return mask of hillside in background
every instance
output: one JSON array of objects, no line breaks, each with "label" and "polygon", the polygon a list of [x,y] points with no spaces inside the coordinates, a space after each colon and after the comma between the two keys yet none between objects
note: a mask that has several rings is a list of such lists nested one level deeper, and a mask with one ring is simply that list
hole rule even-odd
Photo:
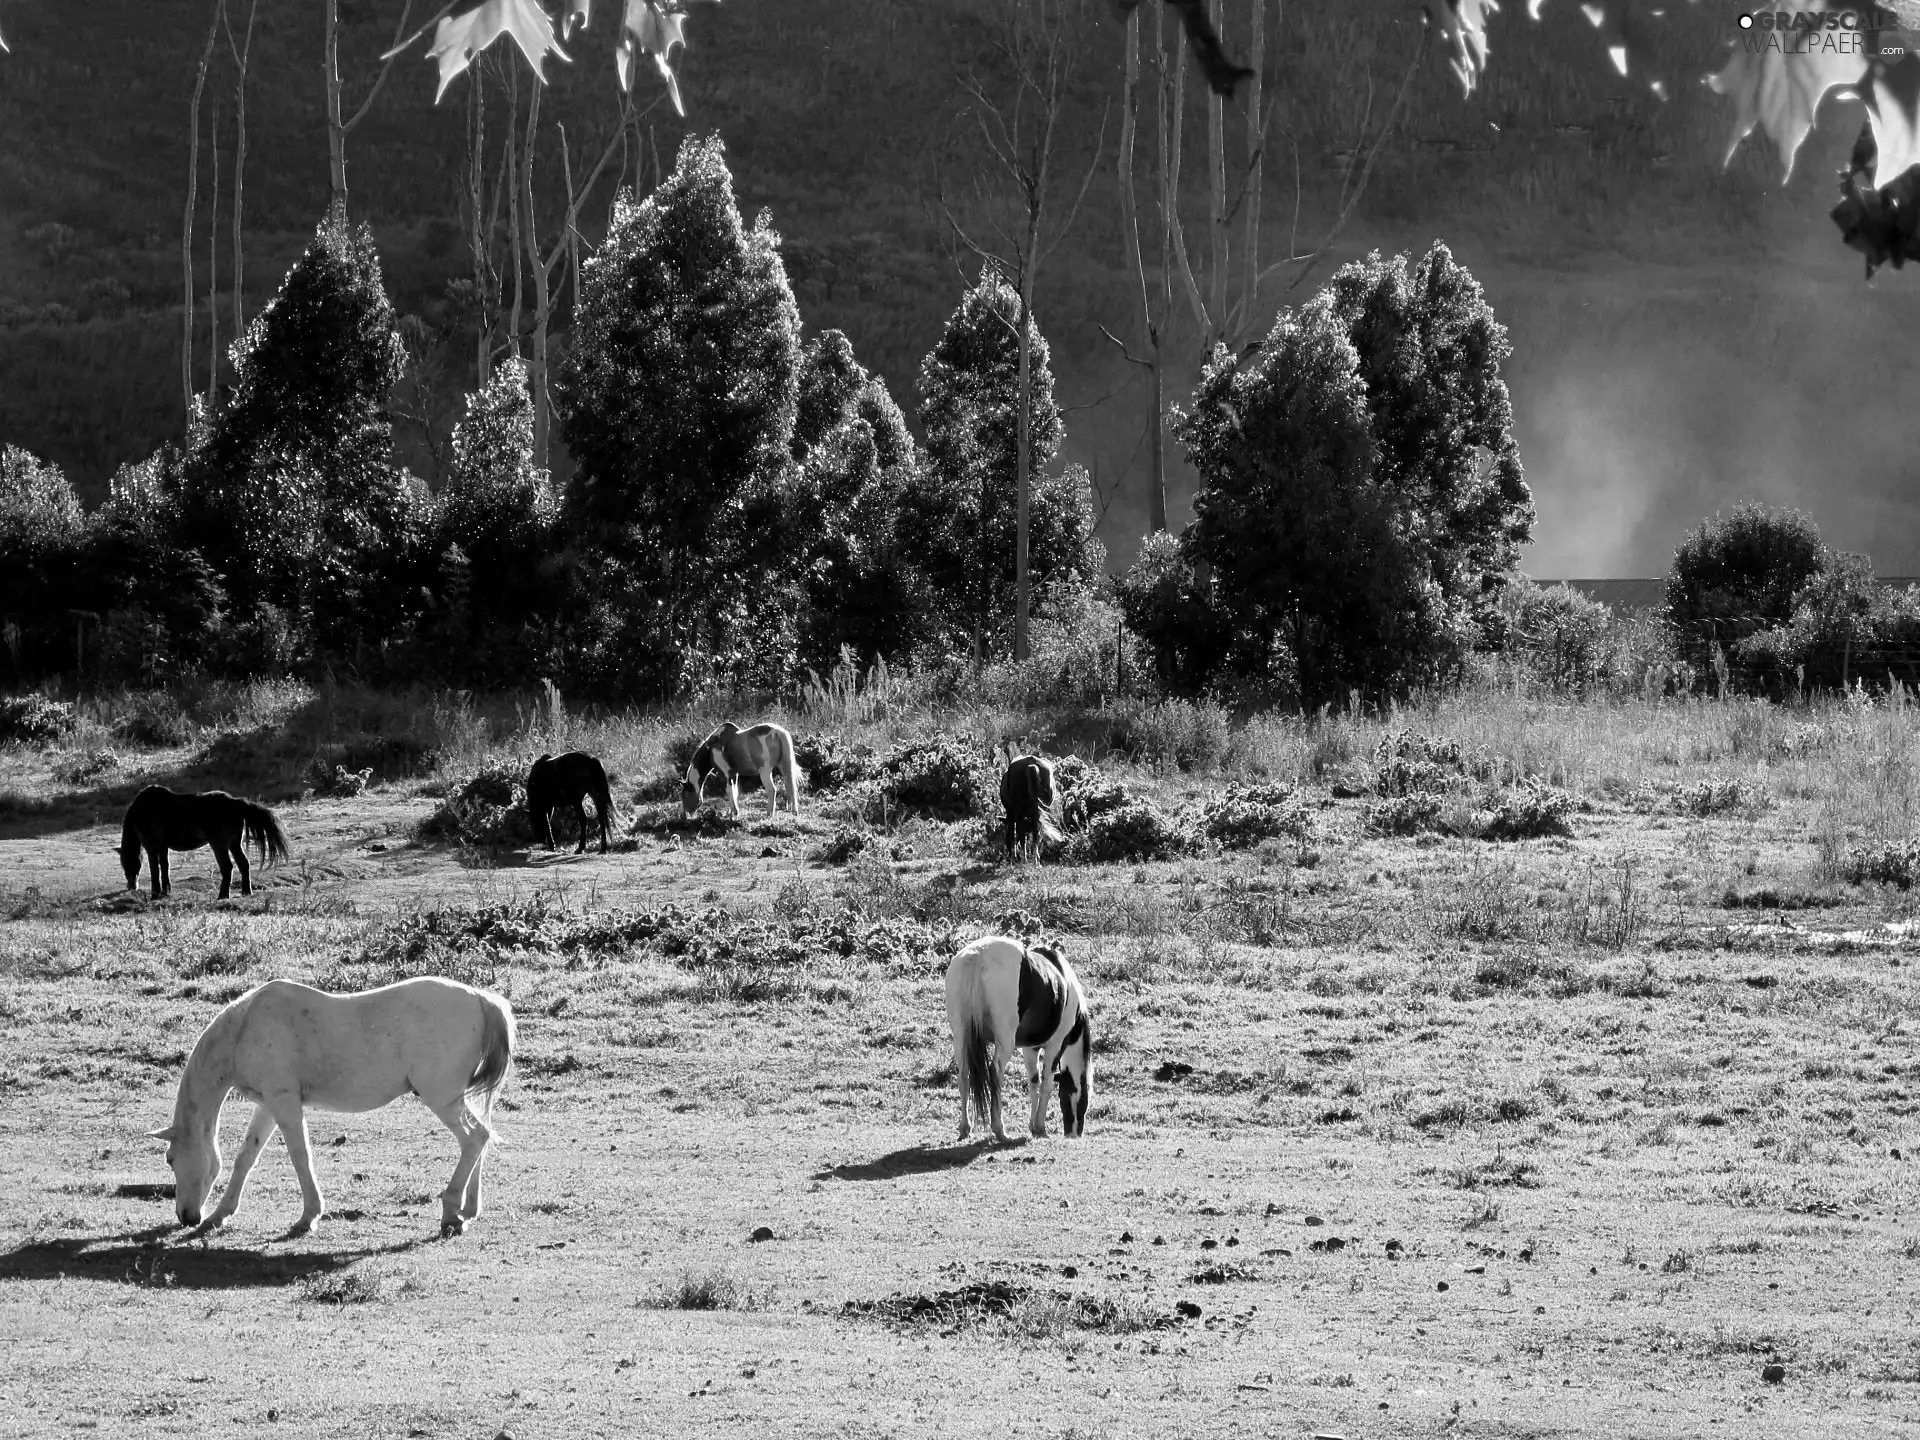
[{"label": "hillside in background", "polygon": [[[1538,575],[1656,574],[1685,526],[1743,498],[1804,505],[1836,546],[1871,552],[1882,571],[1920,571],[1909,356],[1920,308],[1916,277],[1888,271],[1870,288],[1825,215],[1860,107],[1834,102],[1787,186],[1759,141],[1720,169],[1731,114],[1720,97],[1683,83],[1666,106],[1613,74],[1577,6],[1549,6],[1537,25],[1516,5],[1495,19],[1489,81],[1467,100],[1435,54],[1415,74],[1406,110],[1332,259],[1447,241],[1480,278],[1516,346],[1508,377],[1540,518],[1527,566]],[[180,232],[186,184],[188,102],[210,7],[116,1],[0,0],[0,23],[13,47],[0,73],[0,439],[56,460],[94,497],[115,466],[180,433]],[[955,68],[982,54],[983,33],[970,0],[734,0],[696,16],[681,66],[688,119],[653,108],[583,213],[588,237],[601,230],[616,183],[650,183],[690,128],[724,135],[744,209],[772,209],[807,325],[842,328],[909,410],[918,365],[963,286],[962,265],[931,216],[937,174],[960,195],[980,162],[966,147]],[[460,216],[467,81],[433,106],[434,71],[419,45],[402,59],[349,147],[352,212],[374,226],[397,307],[418,318],[434,381],[413,399],[443,433],[472,374],[461,303],[447,288],[470,275]],[[1279,97],[1263,221],[1276,258],[1323,235],[1363,116],[1383,116],[1421,32],[1399,0],[1296,0],[1269,46],[1268,89]],[[1131,336],[1110,114],[1098,170],[1076,228],[1041,279],[1038,306],[1069,411],[1065,458],[1088,464],[1107,503],[1100,532],[1122,560],[1144,530],[1145,386],[1097,328]],[[318,0],[261,5],[249,95],[246,286],[250,311],[265,301],[325,207]],[[545,93],[540,222],[550,244],[558,212],[560,123],[578,174],[617,130],[606,6]],[[212,135],[220,135],[220,345],[226,345],[232,64],[217,53],[202,120],[196,373],[205,384]],[[1120,31],[1106,6],[1094,6],[1062,164],[1084,170],[1119,86]],[[400,12],[389,0],[342,0],[350,106],[365,95]],[[1676,6],[1672,58],[1684,74],[1714,66],[1736,6]],[[1188,223],[1199,234],[1201,104],[1189,86]],[[1262,298],[1266,311],[1303,299],[1282,266]],[[407,460],[430,477],[434,459],[415,426]]]}]

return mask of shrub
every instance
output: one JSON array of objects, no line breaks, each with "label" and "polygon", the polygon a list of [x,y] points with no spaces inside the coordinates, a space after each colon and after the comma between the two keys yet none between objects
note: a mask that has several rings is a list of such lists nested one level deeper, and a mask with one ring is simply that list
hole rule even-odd
[{"label": "shrub", "polygon": [[1103,774],[1097,767],[1078,756],[1069,755],[1054,764],[1055,783],[1060,793],[1063,817],[1070,830],[1085,830],[1093,819],[1133,802],[1134,797],[1127,787]]},{"label": "shrub", "polygon": [[192,738],[193,728],[177,699],[167,691],[145,691],[131,696],[131,709],[115,722],[114,731],[117,737],[131,743],[157,748],[173,748],[187,744]]},{"label": "shrub", "polygon": [[1441,829],[1442,809],[1440,799],[1430,793],[1412,793],[1399,796],[1367,807],[1364,816],[1364,827],[1368,833],[1385,836],[1408,836]]},{"label": "shrub", "polygon": [[997,802],[997,781],[985,763],[975,758],[966,744],[955,736],[938,736],[928,741],[895,747],[881,763],[877,780],[878,793],[892,806],[950,820],[991,813]]},{"label": "shrub", "polygon": [[849,744],[832,735],[797,737],[794,743],[795,761],[806,779],[807,787],[814,791],[835,790],[873,778],[879,771],[873,747],[863,744]]},{"label": "shrub", "polygon": [[1491,818],[1480,829],[1480,838],[1493,841],[1520,840],[1553,836],[1565,837],[1572,834],[1565,818],[1575,807],[1575,798],[1566,791],[1528,779],[1506,792]]},{"label": "shrub", "polygon": [[75,729],[75,718],[70,704],[35,695],[0,698],[0,743],[46,744],[65,737]]},{"label": "shrub", "polygon": [[1131,798],[1123,805],[1096,816],[1076,847],[1085,858],[1093,863],[1166,860],[1193,852],[1197,838],[1175,817],[1169,817],[1145,799]]},{"label": "shrub", "polygon": [[846,863],[854,857],[866,851],[873,843],[873,836],[868,832],[841,826],[816,850],[816,858],[824,863],[837,865]]},{"label": "shrub", "polygon": [[1176,766],[1179,770],[1207,772],[1216,769],[1227,754],[1231,738],[1227,714],[1219,704],[1204,700],[1195,702],[1175,699],[1149,706],[1123,719],[1112,732],[1112,743],[1141,762]]},{"label": "shrub", "polygon": [[119,768],[121,763],[118,755],[110,749],[95,749],[62,756],[51,767],[54,778],[63,784],[74,785],[83,784]]},{"label": "shrub", "polygon": [[1493,768],[1486,755],[1465,750],[1452,738],[1402,730],[1389,730],[1376,745],[1372,756],[1374,791],[1384,797],[1393,798],[1416,794],[1445,792],[1462,776],[1472,774],[1484,778]]},{"label": "shrub", "polygon": [[1612,609],[1564,584],[1541,586],[1524,577],[1517,577],[1502,588],[1493,608],[1502,633],[1498,649],[1540,684],[1554,690],[1580,694],[1609,678],[1609,639],[1613,624]]},{"label": "shrub", "polygon": [[449,784],[448,792],[430,816],[422,822],[417,833],[423,839],[445,839],[461,845],[516,846],[531,844],[535,836],[525,806],[525,791],[522,782],[523,764],[492,760],[478,770]]},{"label": "shrub", "polygon": [[1164,692],[1179,696],[1196,696],[1207,690],[1225,670],[1235,642],[1231,619],[1215,604],[1209,589],[1196,572],[1185,540],[1164,530],[1146,538],[1136,559],[1114,586],[1127,625],[1151,658],[1154,677]]},{"label": "shrub", "polygon": [[1736,779],[1724,780],[1706,779],[1686,787],[1673,798],[1675,807],[1685,813],[1704,818],[1716,815],[1769,808],[1771,801],[1764,791],[1748,782]]},{"label": "shrub", "polygon": [[1700,672],[1712,669],[1717,648],[1722,656],[1738,641],[1762,629],[1787,624],[1793,616],[1795,596],[1822,570],[1826,554],[1815,522],[1803,512],[1743,503],[1727,515],[1716,514],[1687,535],[1676,550],[1666,583],[1666,617],[1676,652]]},{"label": "shrub", "polygon": [[1871,883],[1891,884],[1904,891],[1910,889],[1920,875],[1920,847],[1909,841],[1904,844],[1883,846],[1875,850],[1855,851],[1849,855],[1845,874],[1849,882],[1856,885]]},{"label": "shrub", "polygon": [[1294,799],[1286,786],[1263,785],[1250,787],[1230,786],[1223,795],[1210,799],[1203,808],[1199,827],[1208,839],[1230,849],[1249,849],[1269,838],[1282,837],[1304,842],[1313,837],[1313,815]]},{"label": "shrub", "polygon": [[358,771],[350,771],[343,765],[330,765],[323,759],[317,757],[309,767],[307,778],[315,796],[327,798],[353,798],[362,793],[373,781],[372,768],[364,768]]}]

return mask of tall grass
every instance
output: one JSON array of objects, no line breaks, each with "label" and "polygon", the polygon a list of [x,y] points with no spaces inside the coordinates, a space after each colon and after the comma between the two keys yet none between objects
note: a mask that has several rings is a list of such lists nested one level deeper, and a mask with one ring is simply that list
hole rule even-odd
[{"label": "tall grass", "polygon": [[754,696],[713,696],[689,705],[575,710],[551,684],[535,694],[489,696],[421,689],[395,693],[333,683],[187,684],[164,692],[86,697],[75,703],[76,730],[53,746],[53,762],[112,746],[126,753],[129,717],[157,726],[175,713],[187,746],[230,759],[249,781],[284,766],[290,779],[320,756],[403,750],[450,778],[492,763],[519,765],[542,751],[581,748],[599,756],[619,782],[645,784],[675,771],[674,756],[722,720],[779,719],[803,738],[825,732],[881,749],[898,740],[956,731],[984,755],[1001,741],[1049,754],[1079,753],[1097,763],[1316,788],[1368,783],[1375,751],[1391,732],[1415,731],[1460,742],[1496,784],[1535,778],[1594,803],[1685,810],[1693,792],[1730,795],[1755,814],[1783,804],[1801,809],[1834,875],[1855,850],[1904,847],[1920,839],[1920,706],[1900,684],[1876,695],[1859,688],[1784,705],[1754,699],[1607,693],[1577,699],[1541,694],[1496,675],[1399,706],[1229,717],[1217,707],[1108,698],[1091,706],[1015,707],[976,691],[940,704],[919,675],[843,662],[828,677],[814,677],[789,705]]}]

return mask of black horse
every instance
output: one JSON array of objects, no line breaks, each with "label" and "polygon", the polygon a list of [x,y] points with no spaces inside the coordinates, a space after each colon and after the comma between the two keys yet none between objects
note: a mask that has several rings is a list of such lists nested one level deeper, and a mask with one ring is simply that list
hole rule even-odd
[{"label": "black horse", "polygon": [[218,898],[229,898],[233,864],[238,863],[242,895],[252,894],[245,844],[249,839],[258,848],[263,865],[287,858],[288,842],[275,814],[263,805],[219,791],[184,795],[159,785],[149,785],[137,795],[126,811],[119,853],[130,891],[136,887],[143,848],[150,868],[152,895],[155,900],[170,892],[169,850],[187,851],[210,845],[222,876]]},{"label": "black horse", "polygon": [[1051,838],[1057,838],[1051,826],[1045,826],[1045,812],[1055,804],[1055,785],[1052,766],[1042,757],[1027,755],[1013,760],[1003,774],[1000,784],[1000,796],[1005,812],[1004,832],[1005,846],[1009,856],[1030,847],[1030,853],[1037,859],[1043,830]]},{"label": "black horse", "polygon": [[543,754],[533,762],[526,780],[526,807],[537,836],[544,839],[546,850],[556,850],[552,821],[552,810],[570,804],[575,809],[579,826],[579,843],[575,853],[584,853],[589,832],[583,799],[591,796],[596,806],[601,853],[607,853],[612,810],[608,778],[600,761],[585,752],[573,751],[557,756]]}]

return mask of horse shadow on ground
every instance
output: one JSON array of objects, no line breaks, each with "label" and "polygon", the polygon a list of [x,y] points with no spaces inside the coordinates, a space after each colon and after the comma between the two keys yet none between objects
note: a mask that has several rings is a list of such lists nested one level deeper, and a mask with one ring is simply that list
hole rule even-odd
[{"label": "horse shadow on ground", "polygon": [[408,1252],[427,1242],[421,1239],[343,1249],[270,1253],[261,1248],[217,1247],[190,1239],[167,1245],[166,1238],[180,1231],[169,1223],[103,1237],[74,1237],[29,1241],[0,1256],[0,1281],[73,1279],[187,1290],[237,1290],[291,1286],[313,1276],[333,1273],[372,1257]]},{"label": "horse shadow on ground", "polygon": [[897,1150],[869,1161],[825,1167],[809,1178],[818,1181],[836,1179],[850,1181],[870,1181],[895,1179],[908,1176],[941,1173],[965,1167],[977,1160],[1006,1148],[1015,1148],[1018,1142],[1010,1142],[1006,1147],[995,1143],[963,1143],[944,1146],[916,1145]]}]

